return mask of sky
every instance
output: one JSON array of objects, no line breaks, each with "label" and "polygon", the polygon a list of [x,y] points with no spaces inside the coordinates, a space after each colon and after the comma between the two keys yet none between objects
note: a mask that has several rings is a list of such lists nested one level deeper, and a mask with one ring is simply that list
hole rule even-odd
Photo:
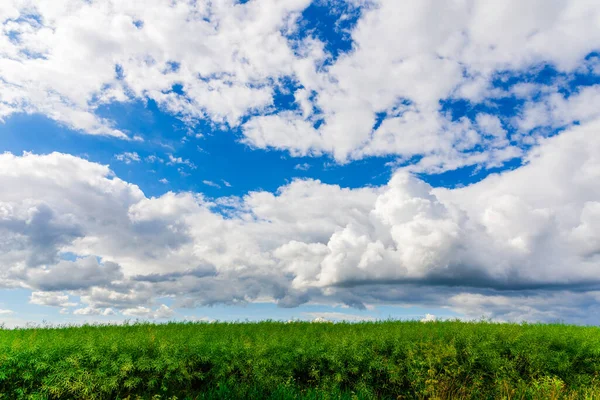
[{"label": "sky", "polygon": [[5,0],[0,3],[0,322],[5,325],[107,323],[135,320],[253,321],[325,318],[329,320],[434,319],[552,322],[599,325],[600,319],[600,3],[586,0],[428,1],[368,0],[130,0]]}]

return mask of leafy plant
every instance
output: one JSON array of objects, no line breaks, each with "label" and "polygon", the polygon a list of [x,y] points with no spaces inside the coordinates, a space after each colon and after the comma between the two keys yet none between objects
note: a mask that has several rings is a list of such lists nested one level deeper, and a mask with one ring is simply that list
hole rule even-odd
[{"label": "leafy plant", "polygon": [[356,323],[317,324],[305,322],[284,323],[268,321],[259,323],[173,323],[161,324],[135,323],[126,325],[41,327],[0,331],[0,398],[7,399],[317,399],[587,399],[600,398],[600,328],[554,324],[496,324],[488,322],[471,323],[455,321],[424,323],[391,321]]}]

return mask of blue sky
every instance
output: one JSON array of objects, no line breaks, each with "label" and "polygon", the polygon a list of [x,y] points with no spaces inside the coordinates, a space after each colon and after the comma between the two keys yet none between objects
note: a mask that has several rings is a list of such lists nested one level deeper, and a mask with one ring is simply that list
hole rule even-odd
[{"label": "blue sky", "polygon": [[476,1],[470,6],[442,2],[430,8],[404,2],[323,0],[188,2],[153,1],[151,6],[123,5],[108,0],[88,2],[64,0],[51,9],[35,0],[28,6],[11,1],[0,7],[3,29],[0,44],[0,180],[0,229],[7,240],[0,244],[2,266],[0,308],[8,325],[45,321],[69,323],[147,318],[156,320],[193,318],[221,320],[315,318],[347,319],[449,317],[507,320],[571,320],[577,323],[597,323],[591,315],[597,306],[595,285],[581,291],[578,282],[589,280],[600,266],[596,229],[598,193],[592,184],[600,155],[596,153],[596,101],[600,100],[600,31],[588,16],[600,14],[600,6],[561,2],[549,6],[531,1],[505,7]]}]

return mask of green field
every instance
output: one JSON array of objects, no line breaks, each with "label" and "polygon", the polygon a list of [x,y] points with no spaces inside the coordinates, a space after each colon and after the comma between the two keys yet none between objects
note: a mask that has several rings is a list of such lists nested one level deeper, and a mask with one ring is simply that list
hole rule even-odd
[{"label": "green field", "polygon": [[508,398],[513,399],[600,398],[600,328],[561,325],[436,322],[430,323],[389,321],[372,323],[287,323],[272,322],[250,323],[203,323],[133,324],[122,326],[94,326],[0,330],[0,398],[113,399],[137,398],[170,399],[249,399],[272,398],[347,399]]}]

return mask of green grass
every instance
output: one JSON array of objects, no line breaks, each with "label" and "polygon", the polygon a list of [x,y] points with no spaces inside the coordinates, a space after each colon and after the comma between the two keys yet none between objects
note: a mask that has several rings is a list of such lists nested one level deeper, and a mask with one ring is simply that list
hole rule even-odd
[{"label": "green grass", "polygon": [[485,399],[508,398],[513,399],[600,399],[600,328],[562,325],[441,322],[388,322],[350,324],[282,323],[202,323],[136,324],[121,326],[94,326],[0,330],[0,398],[11,399],[151,399],[283,399],[296,398],[319,399],[432,399],[436,398]]}]

